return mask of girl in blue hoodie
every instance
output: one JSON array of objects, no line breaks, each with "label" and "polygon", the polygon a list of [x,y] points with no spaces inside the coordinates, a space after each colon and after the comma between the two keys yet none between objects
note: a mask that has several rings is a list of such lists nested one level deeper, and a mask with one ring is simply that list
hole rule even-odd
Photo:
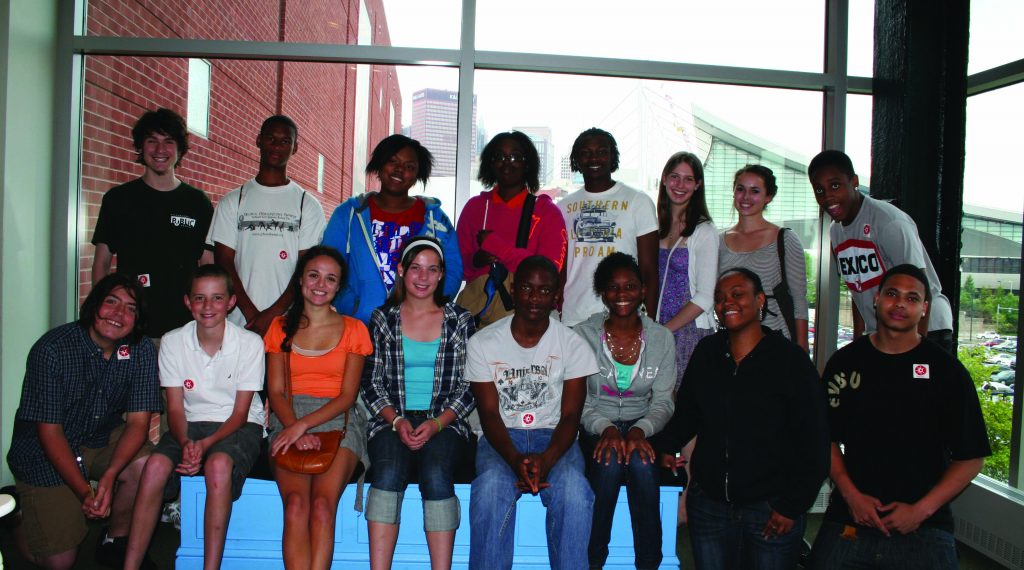
[{"label": "girl in blue hoodie", "polygon": [[418,179],[426,185],[433,163],[432,154],[417,141],[396,133],[384,139],[375,148],[366,169],[367,174],[374,173],[380,181],[380,190],[352,197],[335,209],[325,231],[322,243],[340,250],[349,268],[347,282],[333,303],[339,313],[350,315],[367,323],[373,310],[382,306],[396,283],[396,270],[402,248],[410,238],[420,235],[435,237],[442,245],[447,265],[443,286],[444,295],[453,298],[460,288],[463,273],[457,237],[453,225],[441,208],[439,200],[423,196],[410,196],[409,191]]}]

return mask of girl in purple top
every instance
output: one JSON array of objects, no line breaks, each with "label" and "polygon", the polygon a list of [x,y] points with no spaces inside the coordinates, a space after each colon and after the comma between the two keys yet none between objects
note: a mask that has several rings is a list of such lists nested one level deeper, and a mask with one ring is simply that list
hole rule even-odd
[{"label": "girl in purple top", "polygon": [[659,226],[659,271],[660,291],[658,305],[657,321],[674,333],[676,341],[677,378],[674,385],[677,390],[690,356],[698,341],[716,330],[713,314],[713,293],[717,277],[718,255],[718,237],[706,205],[703,168],[699,159],[690,152],[678,152],[671,156],[663,169],[657,203]]}]

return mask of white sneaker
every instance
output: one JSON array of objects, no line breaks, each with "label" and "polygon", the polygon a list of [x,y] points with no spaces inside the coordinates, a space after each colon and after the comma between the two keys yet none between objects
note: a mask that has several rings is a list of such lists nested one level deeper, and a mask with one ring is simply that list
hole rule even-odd
[{"label": "white sneaker", "polygon": [[180,498],[164,504],[160,520],[166,523],[172,523],[176,529],[180,531],[181,527]]}]

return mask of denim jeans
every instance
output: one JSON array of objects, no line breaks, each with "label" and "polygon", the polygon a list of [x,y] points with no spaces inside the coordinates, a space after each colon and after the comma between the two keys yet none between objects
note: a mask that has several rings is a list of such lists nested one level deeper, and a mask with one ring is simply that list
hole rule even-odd
[{"label": "denim jeans", "polygon": [[[478,444],[476,463],[477,474],[471,488],[470,523],[470,569],[494,570],[511,568],[513,562],[516,508],[516,504],[522,494],[516,486],[517,477],[511,468],[485,439],[481,438]],[[572,444],[550,471],[546,480],[551,486],[540,491],[541,502],[546,508],[546,531],[549,560],[552,570],[588,569],[587,546],[591,528],[593,494],[584,475],[584,463],[578,445]],[[508,429],[510,438],[520,453],[539,453],[548,448],[553,429]]]},{"label": "denim jeans", "polygon": [[[444,429],[432,438],[418,451],[411,450],[401,441],[396,432],[389,429],[382,429],[369,440],[367,447],[371,465],[368,477],[372,487],[367,497],[367,519],[388,524],[398,524],[401,507],[401,498],[408,484],[412,466],[415,465],[424,506],[427,530],[434,530],[431,519],[445,529],[458,527],[458,502],[455,498],[453,478],[457,463],[463,455],[465,440],[452,429]],[[411,420],[414,428],[424,421],[432,420]]]},{"label": "denim jeans", "polygon": [[798,517],[789,533],[780,537],[765,538],[762,533],[772,511],[767,501],[749,504],[726,503],[710,497],[695,483],[687,492],[687,503],[689,527],[697,569],[790,570],[798,563],[806,522],[805,514]]},{"label": "denim jeans", "polygon": [[[617,455],[614,451],[607,465],[593,459],[593,451],[600,439],[600,435],[581,432],[580,445],[587,467],[587,476],[594,494],[594,513],[588,551],[590,568],[603,568],[609,554],[608,545],[610,540],[613,518],[621,484],[625,478],[633,538],[636,569],[658,568],[662,560],[662,530],[660,514],[659,472],[655,462],[642,463],[637,452],[632,453],[629,465],[616,462]],[[624,438],[635,421],[613,422]]]},{"label": "denim jeans", "polygon": [[946,530],[923,527],[905,536],[894,532],[889,538],[874,529],[856,528],[856,536],[852,538],[843,538],[844,524],[832,521],[823,521],[812,550],[810,568],[815,569],[842,569],[913,570],[917,569],[940,570],[959,568],[954,535]]}]

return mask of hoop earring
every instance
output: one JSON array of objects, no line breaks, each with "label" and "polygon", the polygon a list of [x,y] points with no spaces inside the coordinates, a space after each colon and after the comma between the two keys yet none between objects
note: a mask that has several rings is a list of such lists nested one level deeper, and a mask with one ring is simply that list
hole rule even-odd
[{"label": "hoop earring", "polygon": [[647,317],[648,313],[645,304],[641,303],[639,309],[639,313],[641,317]]}]

